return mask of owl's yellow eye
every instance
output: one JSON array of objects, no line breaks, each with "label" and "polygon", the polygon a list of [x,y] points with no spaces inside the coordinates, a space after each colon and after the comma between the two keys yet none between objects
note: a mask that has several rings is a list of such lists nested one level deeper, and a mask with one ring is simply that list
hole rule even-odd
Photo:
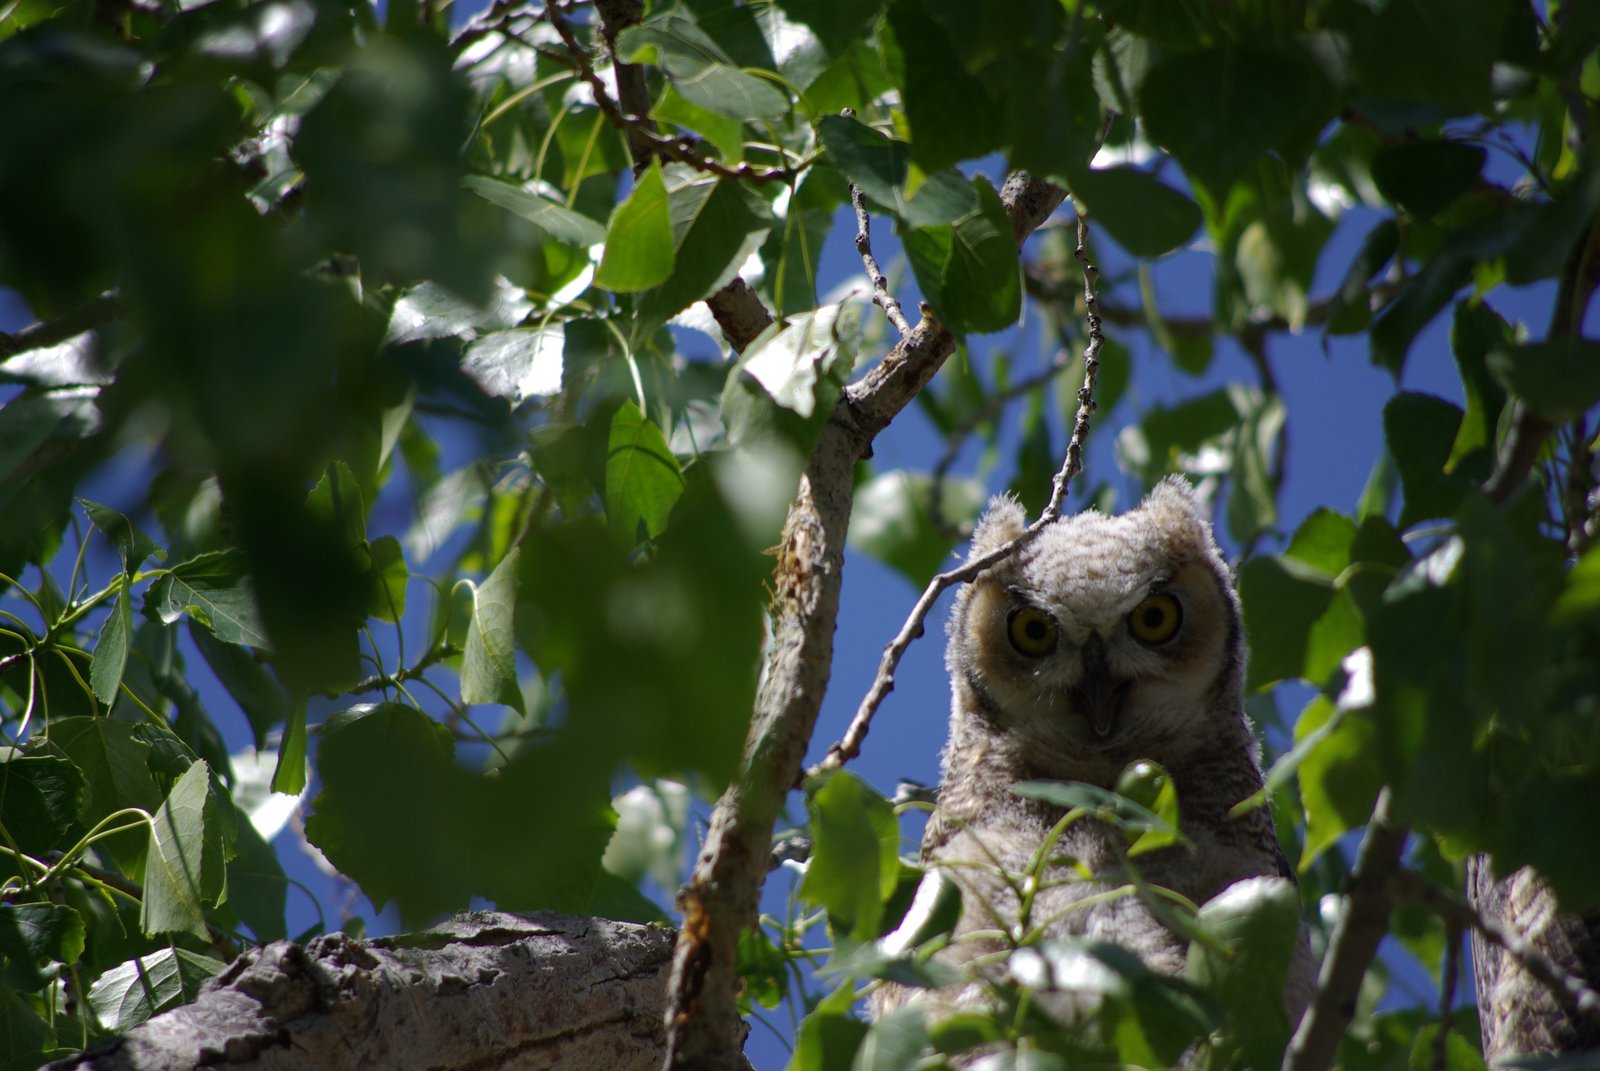
[{"label": "owl's yellow eye", "polygon": [[1011,643],[1016,650],[1029,657],[1040,657],[1053,650],[1057,641],[1057,624],[1050,615],[1033,607],[1021,607],[1011,614],[1008,623],[1008,635]]},{"label": "owl's yellow eye", "polygon": [[1143,643],[1150,645],[1161,644],[1172,638],[1178,630],[1182,617],[1181,607],[1177,599],[1169,594],[1157,593],[1148,597],[1136,607],[1128,617],[1129,630],[1134,637]]}]

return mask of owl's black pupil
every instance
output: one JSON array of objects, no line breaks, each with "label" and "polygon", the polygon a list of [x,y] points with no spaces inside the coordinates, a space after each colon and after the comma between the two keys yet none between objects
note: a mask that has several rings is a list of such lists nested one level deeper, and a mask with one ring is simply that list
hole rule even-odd
[{"label": "owl's black pupil", "polygon": [[1154,630],[1160,627],[1164,620],[1165,614],[1163,610],[1157,607],[1151,607],[1146,609],[1143,615],[1143,620],[1144,626],[1148,629]]},{"label": "owl's black pupil", "polygon": [[1033,619],[1026,622],[1024,628],[1026,635],[1030,640],[1042,642],[1046,638],[1047,630],[1043,622],[1037,619]]}]

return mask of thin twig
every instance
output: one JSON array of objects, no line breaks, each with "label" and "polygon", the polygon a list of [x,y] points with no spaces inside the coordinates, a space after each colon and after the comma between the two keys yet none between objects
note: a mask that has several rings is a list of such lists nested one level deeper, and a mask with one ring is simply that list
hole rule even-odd
[{"label": "thin twig", "polygon": [[[854,243],[873,287],[872,300],[882,308],[902,339],[910,334],[911,326],[904,314],[898,301],[889,291],[888,282],[873,253],[870,235],[870,220],[863,191],[852,181],[849,185],[849,193],[857,225]],[[853,109],[845,109],[844,114],[848,117],[854,114]]]},{"label": "thin twig", "polygon": [[929,509],[930,519],[942,536],[954,540],[964,535],[944,517],[942,499],[945,480],[965,441],[981,424],[999,417],[1009,403],[1045,386],[1069,366],[1067,351],[1062,349],[1044,369],[1005,387],[970,414],[947,435],[944,451],[932,469]]},{"label": "thin twig", "polygon": [[1448,1064],[1448,1040],[1453,1018],[1453,1008],[1459,972],[1459,954],[1463,931],[1462,927],[1453,923],[1446,923],[1447,937],[1442,970],[1439,1026],[1434,1040],[1433,1071],[1446,1071]]},{"label": "thin twig", "polygon": [[1395,900],[1417,904],[1432,911],[1452,927],[1475,930],[1491,944],[1502,949],[1524,970],[1553,993],[1570,1009],[1600,1024],[1600,994],[1589,987],[1583,977],[1568,971],[1539,952],[1529,940],[1510,927],[1482,913],[1466,900],[1438,886],[1421,875],[1408,870],[1399,870],[1389,878],[1389,885]]},{"label": "thin twig", "polygon": [[1387,929],[1393,902],[1391,878],[1398,869],[1409,831],[1392,822],[1390,791],[1386,786],[1379,795],[1347,887],[1339,919],[1333,930],[1313,998],[1285,1054],[1281,1071],[1325,1071],[1331,1066],[1339,1044],[1354,1017],[1357,994]]},{"label": "thin twig", "polygon": [[909,646],[924,633],[924,623],[935,602],[947,588],[973,580],[984,571],[1017,552],[1059,519],[1070,483],[1083,469],[1083,445],[1089,434],[1099,367],[1099,356],[1105,340],[1101,329],[1097,293],[1099,270],[1089,261],[1086,248],[1088,232],[1085,217],[1078,215],[1076,256],[1082,266],[1088,341],[1084,355],[1084,381],[1077,394],[1078,404],[1072,432],[1061,468],[1053,478],[1051,498],[1039,517],[1019,536],[995,550],[932,578],[901,628],[884,652],[877,675],[841,740],[832,746],[822,761],[808,773],[814,774],[841,766],[857,756],[876,710],[893,688],[895,671]]},{"label": "thin twig", "polygon": [[612,124],[628,133],[631,143],[647,147],[650,153],[661,158],[682,163],[711,174],[757,183],[792,180],[811,163],[812,156],[791,165],[759,169],[747,163],[730,166],[702,153],[695,139],[663,135],[655,131],[655,123],[647,116],[635,115],[625,111],[613,100],[604,82],[595,71],[586,51],[576,37],[559,4],[552,3],[545,8],[547,17],[572,55],[578,76],[589,86],[597,105]]}]

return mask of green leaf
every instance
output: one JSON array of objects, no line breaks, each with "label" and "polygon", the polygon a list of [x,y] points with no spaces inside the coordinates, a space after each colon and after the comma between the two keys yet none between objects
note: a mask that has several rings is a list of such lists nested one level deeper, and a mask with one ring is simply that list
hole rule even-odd
[{"label": "green leaf", "polygon": [[347,547],[361,546],[366,540],[366,508],[360,487],[349,465],[341,460],[336,460],[328,466],[307,497],[306,504],[307,513],[323,526],[340,532]]},{"label": "green leaf", "polygon": [[852,1071],[899,1071],[913,1066],[930,1046],[928,1031],[922,1010],[913,1004],[898,1009],[874,1022],[862,1040],[851,1065]]},{"label": "green leaf", "polygon": [[1071,178],[1071,187],[1075,203],[1080,202],[1093,222],[1101,225],[1128,253],[1141,258],[1159,257],[1186,244],[1202,223],[1202,213],[1193,200],[1148,173],[1129,166],[1117,166],[1099,170],[1085,170]]},{"label": "green leaf", "polygon": [[1322,852],[1334,846],[1343,834],[1368,822],[1384,777],[1380,766],[1372,761],[1378,749],[1378,736],[1367,713],[1357,710],[1341,711],[1323,696],[1317,696],[1307,706],[1295,724],[1296,747],[1305,741],[1311,748],[1300,761],[1299,776],[1300,792],[1306,816],[1306,837],[1300,867],[1303,874]]},{"label": "green leaf", "polygon": [[865,195],[884,208],[899,214],[905,212],[906,200],[903,194],[910,162],[910,148],[905,142],[893,139],[848,116],[825,116],[818,122],[818,133],[824,147],[845,176],[859,187]]},{"label": "green leaf", "polygon": [[1487,354],[1487,368],[1496,381],[1522,399],[1532,410],[1552,423],[1559,424],[1574,420],[1600,400],[1600,342],[1570,336],[1512,346],[1498,345]]},{"label": "green leaf", "polygon": [[1488,153],[1482,146],[1455,141],[1430,139],[1387,145],[1380,149],[1372,162],[1373,179],[1384,196],[1418,217],[1429,218],[1444,210],[1476,183]]},{"label": "green leaf", "polygon": [[1355,73],[1363,93],[1378,99],[1367,102],[1380,117],[1415,127],[1453,115],[1466,114],[1488,108],[1491,102],[1491,74],[1510,6],[1495,0],[1394,0],[1365,22],[1353,36]]},{"label": "green leaf", "polygon": [[1329,508],[1323,507],[1312,512],[1295,532],[1282,556],[1316,571],[1332,582],[1351,564],[1352,548],[1357,537],[1358,527],[1353,520]]},{"label": "green leaf", "polygon": [[1511,344],[1514,338],[1512,329],[1488,304],[1462,302],[1457,304],[1451,334],[1452,352],[1462,381],[1465,404],[1465,412],[1444,468],[1446,473],[1451,473],[1476,450],[1493,448],[1506,393],[1495,380],[1488,366],[1488,356],[1491,351]]},{"label": "green leaf", "polygon": [[995,119],[1002,113],[987,84],[967,71],[944,28],[930,18],[920,0],[895,0],[887,6],[886,23],[879,29],[879,47],[893,81],[900,89],[910,133],[908,140],[913,159],[924,173],[931,173],[963,160],[975,158],[1000,147],[1005,127]]},{"label": "green leaf", "polygon": [[970,183],[976,197],[972,208],[949,224],[914,226],[902,233],[902,240],[917,281],[945,326],[957,335],[998,331],[1015,324],[1021,309],[1021,282],[1017,246],[1005,209],[988,181],[980,176]]},{"label": "green leaf", "polygon": [[85,795],[84,777],[71,761],[48,754],[27,754],[15,747],[0,746],[0,823],[7,837],[5,844],[36,856],[57,848],[77,818]]},{"label": "green leaf", "polygon": [[162,802],[162,795],[151,774],[148,762],[149,747],[135,736],[133,725],[108,718],[74,717],[51,722],[50,741],[67,755],[83,774],[84,794],[80,820],[85,826],[94,824],[117,810],[132,806],[152,811]]},{"label": "green leaf", "polygon": [[514,409],[530,398],[552,396],[561,390],[564,367],[565,332],[563,326],[551,324],[540,328],[514,328],[485,335],[469,344],[462,357],[462,371],[489,396],[507,400]]},{"label": "green leaf", "polygon": [[90,988],[89,1002],[100,1022],[115,1033],[127,1031],[161,1012],[193,1001],[198,996],[202,982],[221,973],[227,965],[222,961],[179,948],[168,948],[126,962],[105,972]]},{"label": "green leaf", "polygon": [[[323,724],[317,756],[322,786],[306,824],[307,837],[379,907],[394,899],[408,925],[466,906],[474,895],[487,896],[509,910],[554,909],[580,913],[588,910],[601,876],[601,856],[613,830],[608,787],[611,769],[594,761],[598,749],[564,736],[546,747],[519,753],[489,778],[459,768],[448,729],[411,707],[383,704],[359,706],[335,715]],[[561,821],[506,823],[505,815],[559,814]],[[392,835],[397,828],[407,831],[403,839]]]},{"label": "green leaf", "polygon": [[125,581],[119,589],[110,613],[103,624],[98,635],[91,664],[90,683],[96,698],[109,707],[117,698],[126,663],[133,630],[132,603],[128,585]]},{"label": "green leaf", "polygon": [[486,200],[532,223],[558,241],[585,248],[606,241],[606,229],[595,221],[547,197],[486,176],[470,175],[463,180],[466,187]]},{"label": "green leaf", "polygon": [[1390,262],[1398,247],[1400,229],[1393,218],[1380,220],[1367,235],[1330,303],[1325,329],[1329,335],[1351,334],[1364,330],[1372,319],[1370,281]]},{"label": "green leaf", "polygon": [[614,210],[605,235],[605,249],[595,277],[595,285],[617,292],[637,292],[660,286],[671,274],[674,263],[674,236],[667,192],[658,161],[652,159],[645,171],[641,173],[628,197]]},{"label": "green leaf", "polygon": [[861,37],[878,13],[881,6],[881,0],[778,0],[778,6],[788,18],[811,28],[829,55],[835,55],[845,51]]},{"label": "green leaf", "polygon": [[831,409],[832,395],[853,370],[860,338],[860,320],[848,302],[827,305],[791,319],[787,324],[773,324],[747,346],[738,364],[741,370],[757,381],[774,402],[808,420],[816,412],[821,394]]},{"label": "green leaf", "polygon": [[25,992],[40,989],[50,981],[55,972],[41,969],[52,963],[75,964],[84,953],[86,933],[82,916],[70,906],[42,903],[8,904],[0,904],[0,977],[8,987],[16,987]]},{"label": "green leaf", "polygon": [[1231,885],[1201,906],[1197,921],[1218,943],[1191,941],[1185,975],[1214,994],[1238,1028],[1225,1038],[1243,1055],[1243,1067],[1268,1068],[1279,1065],[1291,1031],[1284,1007],[1284,982],[1300,938],[1301,914],[1298,891],[1293,883],[1278,877],[1253,877]]},{"label": "green leaf", "polygon": [[117,548],[125,573],[131,576],[147,558],[154,557],[165,560],[166,551],[139,529],[121,512],[85,499],[80,499],[92,523],[104,533]]},{"label": "green leaf", "polygon": [[249,582],[244,573],[242,559],[235,551],[207,552],[177,565],[157,577],[147,590],[143,612],[169,625],[186,615],[208,628],[222,641],[266,648],[268,644]]},{"label": "green leaf", "polygon": [[1180,814],[1176,788],[1170,776],[1161,766],[1147,760],[1140,760],[1128,765],[1119,776],[1114,790],[1117,794],[1143,807],[1158,818],[1168,828],[1147,828],[1140,832],[1128,849],[1128,856],[1133,857],[1179,842]]},{"label": "green leaf", "polygon": [[971,526],[985,497],[981,480],[945,478],[941,488],[939,512],[944,525],[935,524],[933,517],[933,479],[929,474],[895,470],[878,475],[857,489],[848,536],[849,543],[902,573],[914,585],[922,587],[939,571],[956,565],[952,554],[956,533]]},{"label": "green leaf", "polygon": [[1305,676],[1312,628],[1328,609],[1334,594],[1331,582],[1295,569],[1293,559],[1251,558],[1240,569],[1238,584],[1250,657],[1247,666],[1247,688],[1257,691],[1281,680],[1293,680]]},{"label": "green leaf", "polygon": [[626,62],[658,63],[681,95],[686,99],[717,114],[743,121],[778,119],[790,110],[788,96],[771,82],[739,69],[711,37],[689,20],[673,12],[653,16],[640,25],[626,29],[617,38],[618,58]]},{"label": "green leaf", "polygon": [[[1022,781],[1011,787],[1015,793],[1026,798],[1035,799],[1069,810],[1081,808],[1093,817],[1123,831],[1133,844],[1149,834],[1156,834],[1153,843],[1193,846],[1188,838],[1167,819],[1139,802],[1086,782]],[[1152,784],[1143,770],[1128,774],[1129,786],[1142,790]],[[1165,805],[1158,791],[1152,801],[1159,806]],[[1161,769],[1153,764],[1147,764],[1154,770]]]},{"label": "green leaf", "polygon": [[406,605],[406,590],[410,575],[399,540],[392,535],[386,535],[370,542],[367,546],[372,565],[370,575],[369,613],[375,618],[397,624],[403,619]]},{"label": "green leaf", "polygon": [[891,805],[859,779],[845,770],[830,771],[807,783],[806,798],[814,849],[798,893],[805,901],[825,908],[835,931],[866,941],[877,937],[884,921],[884,906],[899,881],[900,830]]},{"label": "green leaf", "polygon": [[659,429],[629,400],[620,405],[611,421],[605,470],[605,503],[609,527],[622,546],[632,546],[642,538],[655,539],[665,530],[669,516],[683,492],[684,480],[677,462]]},{"label": "green leaf", "polygon": [[461,700],[465,704],[503,703],[520,712],[524,710],[522,695],[517,676],[513,631],[513,615],[517,597],[519,550],[512,548],[483,583],[474,589],[472,614],[463,652],[460,680]]},{"label": "green leaf", "polygon": [[306,702],[303,694],[290,706],[279,748],[278,758],[271,784],[273,792],[296,796],[300,795],[305,789],[307,781],[307,739]]},{"label": "green leaf", "polygon": [[211,798],[210,768],[204,761],[195,761],[179,779],[152,819],[146,860],[144,896],[141,909],[141,927],[147,935],[187,933],[202,941],[209,939],[204,910],[220,902],[226,891],[226,875],[213,812],[217,805]]},{"label": "green leaf", "polygon": [[235,844],[236,854],[227,863],[227,906],[249,927],[257,941],[263,943],[287,937],[285,916],[288,888],[288,880],[272,846],[262,838],[250,821],[238,822]]},{"label": "green leaf", "polygon": [[1246,543],[1277,522],[1277,491],[1271,471],[1287,418],[1287,409],[1278,395],[1240,392],[1235,398],[1251,404],[1240,413],[1240,421],[1232,436],[1232,457],[1229,471],[1231,479],[1226,514],[1230,535],[1241,544]]},{"label": "green leaf", "polygon": [[640,296],[633,337],[640,340],[689,305],[715,292],[732,279],[746,259],[760,248],[773,222],[772,211],[764,200],[736,180],[710,177],[674,168],[666,174],[675,247],[672,275],[660,286]]},{"label": "green leaf", "polygon": [[1463,497],[1487,476],[1488,457],[1479,458],[1477,464],[1463,464],[1447,475],[1445,471],[1464,413],[1451,403],[1432,396],[1401,391],[1384,406],[1383,420],[1388,450],[1397,463],[1404,499],[1399,523],[1403,528],[1427,519],[1452,515]]},{"label": "green leaf", "polygon": [[794,1051],[788,1065],[788,1071],[839,1071],[849,1068],[869,1029],[867,1024],[849,1014],[847,1009],[819,1008],[803,1019],[796,1038]]},{"label": "green leaf", "polygon": [[1189,174],[1219,201],[1226,201],[1229,188],[1264,156],[1275,152],[1292,167],[1298,165],[1315,145],[1324,126],[1334,115],[1339,103],[1336,90],[1310,50],[1286,43],[1270,47],[1220,47],[1168,52],[1150,69],[1139,91],[1139,108],[1151,138],[1174,154]]}]

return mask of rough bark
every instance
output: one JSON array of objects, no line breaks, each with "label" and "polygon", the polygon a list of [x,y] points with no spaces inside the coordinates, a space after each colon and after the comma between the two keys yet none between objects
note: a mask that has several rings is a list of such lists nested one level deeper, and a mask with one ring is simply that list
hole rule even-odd
[{"label": "rough bark", "polygon": [[[1576,1014],[1560,994],[1536,979],[1501,948],[1475,931],[1472,944],[1475,984],[1485,1062],[1493,1067],[1497,1059],[1517,1054],[1550,1054],[1600,1050],[1600,1022]],[[1530,947],[1561,970],[1584,980],[1590,989],[1600,989],[1600,912],[1583,915],[1561,914],[1550,886],[1529,868],[1521,868],[1497,883],[1484,856],[1469,859],[1468,885],[1471,901],[1480,914],[1523,936]]]},{"label": "rough bark", "polygon": [[[772,636],[740,773],[715,808],[702,853],[679,898],[683,919],[669,980],[667,1068],[720,1070],[740,1066],[736,952],[739,935],[755,921],[774,823],[789,790],[797,783],[829,676],[855,465],[869,454],[873,438],[921,390],[955,348],[957,339],[927,312],[913,330],[861,380],[847,387],[821,432],[803,475],[777,551],[772,604]],[[1001,194],[1019,242],[1044,222],[1065,197],[1061,189],[1021,173],[1010,176]]]},{"label": "rough bark", "polygon": [[153,1018],[118,1039],[51,1066],[62,1071],[184,1071],[204,1067],[346,1071],[350,1068],[498,1071],[643,1071],[659,1067],[665,1047],[661,1021],[665,975],[674,936],[668,928],[540,912],[526,916],[497,912],[464,914],[430,931],[362,942],[334,933],[301,946],[283,940],[244,954],[205,987],[196,1001]]}]

